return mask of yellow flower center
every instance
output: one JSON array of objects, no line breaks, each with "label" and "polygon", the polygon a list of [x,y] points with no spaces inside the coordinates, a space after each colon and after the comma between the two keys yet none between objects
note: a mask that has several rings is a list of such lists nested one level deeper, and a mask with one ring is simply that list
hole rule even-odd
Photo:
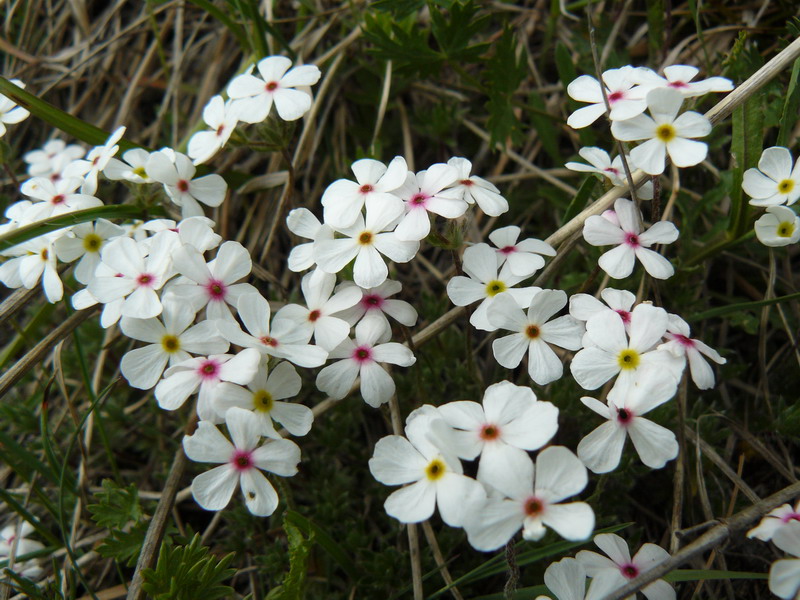
[{"label": "yellow flower center", "polygon": [[364,231],[358,236],[357,240],[359,244],[364,245],[371,245],[373,238],[373,234],[368,231]]},{"label": "yellow flower center", "polygon": [[43,261],[47,261],[49,257],[49,252],[48,248],[43,248],[40,253],[40,257]]},{"label": "yellow flower center", "polygon": [[148,177],[145,168],[141,166],[140,166],[133,169],[132,173],[142,178],[142,179],[146,179]]},{"label": "yellow flower center", "polygon": [[525,331],[525,335],[530,339],[535,339],[539,337],[541,333],[540,329],[538,326],[531,324],[526,327]]},{"label": "yellow flower center", "polygon": [[778,189],[781,194],[789,194],[794,188],[795,184],[794,180],[790,179],[783,179],[778,185]]},{"label": "yellow flower center", "polygon": [[672,140],[676,137],[676,131],[674,127],[670,124],[663,124],[658,126],[656,130],[656,137],[662,141],[666,143]]},{"label": "yellow flower center", "polygon": [[254,411],[269,413],[272,409],[274,404],[273,396],[265,390],[262,389],[255,392],[253,396]]},{"label": "yellow flower center", "polygon": [[95,233],[91,233],[84,238],[83,242],[83,246],[86,252],[90,252],[95,253],[99,251],[102,244],[102,238]]},{"label": "yellow flower center", "polygon": [[161,344],[164,351],[170,354],[177,352],[180,348],[180,342],[179,338],[173,335],[166,335],[161,339]]},{"label": "yellow flower center", "polygon": [[625,349],[618,354],[618,363],[621,369],[633,369],[637,368],[640,362],[640,355],[636,350],[630,349]]},{"label": "yellow flower center", "polygon": [[425,470],[426,476],[429,480],[434,481],[440,479],[446,472],[446,467],[443,461],[437,458],[431,461],[427,466]]},{"label": "yellow flower center", "polygon": [[778,226],[776,232],[779,237],[787,238],[792,236],[795,230],[795,226],[794,223],[786,221],[788,222],[781,222]]},{"label": "yellow flower center", "polygon": [[488,297],[493,297],[500,293],[504,292],[507,288],[506,284],[499,280],[492,280],[486,284],[486,292]]}]

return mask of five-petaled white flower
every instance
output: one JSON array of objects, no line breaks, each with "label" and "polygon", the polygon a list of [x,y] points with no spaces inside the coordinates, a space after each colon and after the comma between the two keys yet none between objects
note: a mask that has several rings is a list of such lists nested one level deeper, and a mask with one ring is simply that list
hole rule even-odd
[{"label": "five-petaled white flower", "polygon": [[90,195],[94,195],[97,190],[99,172],[104,170],[110,161],[116,154],[119,149],[118,143],[126,131],[126,127],[122,126],[114,131],[103,145],[95,147],[86,155],[85,159],[77,159],[66,166],[63,173],[64,177],[78,177],[84,179],[81,188],[81,193]]},{"label": "five-petaled white flower", "polygon": [[785,600],[796,599],[800,593],[800,523],[792,522],[785,527],[778,530],[772,540],[775,545],[795,558],[778,560],[772,564],[769,574],[769,588],[772,593]]},{"label": "five-petaled white flower", "polygon": [[182,209],[183,218],[205,215],[199,202],[212,207],[219,206],[225,198],[227,187],[224,179],[217,174],[211,174],[193,179],[196,172],[196,168],[189,157],[181,153],[164,150],[150,153],[145,172],[155,181],[163,184],[166,192],[170,199]]},{"label": "five-petaled white flower", "polygon": [[[566,162],[565,167],[574,171],[596,173],[608,178],[615,187],[628,187],[628,182],[621,155],[617,156],[612,160],[606,151],[598,147],[584,147],[579,150],[579,155],[591,164],[589,165],[577,162]],[[646,181],[638,188],[637,195],[639,199],[648,200],[653,198],[653,181]],[[626,155],[628,166],[631,172],[635,171],[636,166],[631,157]]]},{"label": "five-petaled white flower", "polygon": [[494,184],[476,175],[470,175],[472,163],[464,157],[452,157],[447,164],[454,167],[458,170],[458,179],[449,189],[459,194],[455,197],[461,198],[469,204],[476,204],[486,215],[496,217],[508,211],[508,201],[501,195],[500,191]]},{"label": "five-petaled white flower", "polygon": [[[0,138],[7,132],[6,124],[15,124],[20,122],[27,118],[30,114],[28,110],[16,104],[13,100],[0,93]],[[21,88],[25,88],[25,84],[21,81],[17,79],[10,79],[11,83]]]},{"label": "five-petaled white flower", "polygon": [[203,121],[209,126],[210,130],[196,132],[189,140],[187,151],[188,155],[193,161],[195,165],[203,163],[213,157],[227,142],[234,130],[239,120],[239,113],[242,107],[234,100],[224,101],[220,95],[215,95],[203,109]]},{"label": "five-petaled white flower", "polygon": [[800,196],[800,157],[793,164],[791,152],[785,147],[778,146],[768,148],[764,150],[759,160],[758,167],[749,169],[743,174],[742,189],[751,197],[750,204],[756,206],[768,206],[785,204],[790,205],[794,204]]},{"label": "five-petaled white flower", "polygon": [[553,316],[567,304],[567,294],[561,290],[541,290],[533,296],[526,315],[513,298],[507,293],[499,294],[488,307],[487,316],[490,323],[497,328],[515,332],[510,335],[495,339],[492,344],[493,353],[499,364],[507,368],[516,368],[527,352],[528,356],[528,373],[532,380],[540,385],[545,385],[560,378],[563,373],[563,364],[550,345],[576,351],[582,347],[582,338],[585,331],[583,323],[568,314],[552,320]]},{"label": "five-petaled white flower", "polygon": [[234,78],[227,87],[227,94],[238,105],[239,119],[247,123],[260,123],[266,119],[274,102],[278,114],[284,121],[292,121],[298,119],[310,109],[312,100],[310,92],[293,88],[310,86],[317,83],[321,75],[319,68],[314,65],[302,65],[290,69],[292,63],[290,59],[280,56],[273,56],[262,59],[256,66],[261,78],[252,74],[252,66],[245,73]]},{"label": "five-petaled white flower", "polygon": [[700,71],[697,67],[688,65],[671,65],[663,68],[664,77],[660,76],[652,70],[645,67],[635,68],[630,77],[643,86],[649,89],[660,87],[670,88],[678,91],[685,97],[695,97],[711,92],[728,92],[733,90],[733,84],[731,80],[726,78],[717,76],[698,81],[692,81]]},{"label": "five-petaled white flower", "polygon": [[679,91],[671,88],[656,88],[647,93],[647,105],[652,116],[641,114],[623,121],[612,121],[611,131],[615,138],[622,141],[645,141],[631,150],[631,156],[637,166],[650,175],[660,175],[664,170],[667,153],[675,166],[684,167],[696,165],[706,158],[708,145],[690,138],[704,137],[710,133],[712,127],[710,121],[698,112],[688,111],[678,116],[684,97]]},{"label": "five-petaled white flower", "polygon": [[430,213],[452,219],[462,216],[469,205],[455,191],[445,189],[455,183],[458,177],[458,171],[454,167],[438,162],[426,170],[416,173],[408,172],[405,183],[394,192],[405,202],[405,213],[396,226],[395,233],[400,240],[412,241],[424,239],[430,232]]},{"label": "five-petaled white flower", "polygon": [[543,241],[533,238],[528,238],[518,242],[521,231],[520,227],[512,225],[493,230],[488,236],[490,240],[497,248],[498,268],[507,263],[512,274],[516,276],[529,277],[544,266],[545,260],[541,255],[554,257],[557,253],[550,245]]},{"label": "five-petaled white flower", "polygon": [[628,434],[640,458],[645,465],[653,469],[658,469],[677,456],[679,448],[674,434],[669,430],[641,416],[671,399],[677,390],[677,380],[670,372],[651,368],[640,373],[636,380],[623,388],[617,386],[609,392],[607,405],[591,397],[581,397],[583,404],[608,420],[583,438],[577,448],[578,456],[589,469],[596,473],[607,473],[618,466],[625,441]]},{"label": "five-petaled white flower", "polygon": [[757,220],[754,225],[756,236],[761,243],[770,247],[781,247],[800,242],[800,219],[793,210],[785,206],[773,206],[766,207],[766,213]]},{"label": "five-petaled white flower", "polygon": [[620,197],[615,203],[615,213],[620,225],[616,225],[602,215],[593,215],[586,219],[583,229],[583,236],[589,244],[597,246],[614,245],[618,246],[602,254],[598,261],[599,266],[611,277],[618,279],[628,277],[632,273],[637,257],[651,277],[665,280],[674,274],[674,269],[668,259],[648,248],[655,244],[670,244],[678,238],[679,233],[674,224],[668,221],[660,221],[654,224],[646,231],[642,232],[641,214],[632,201]]},{"label": "five-petaled white flower", "polygon": [[714,386],[715,380],[713,370],[703,357],[704,356],[718,364],[725,364],[726,360],[716,351],[700,340],[690,338],[690,327],[683,319],[676,315],[670,313],[667,331],[664,336],[667,341],[663,344],[659,345],[657,349],[669,351],[676,357],[684,357],[688,362],[692,379],[699,389],[710,389]]},{"label": "five-petaled white flower", "polygon": [[260,435],[257,422],[252,417],[252,413],[234,406],[226,414],[225,421],[231,437],[230,441],[210,421],[201,421],[193,435],[183,437],[183,448],[190,459],[199,462],[223,464],[193,478],[191,487],[193,496],[200,506],[207,510],[216,511],[223,509],[229,502],[236,488],[241,486],[246,505],[251,513],[257,516],[270,516],[278,506],[279,498],[273,486],[261,472],[265,471],[281,476],[292,476],[297,473],[297,465],[300,460],[300,448],[291,440],[270,440],[259,447]]},{"label": "five-petaled white flower", "polygon": [[[627,66],[617,69],[611,69],[604,72],[602,78],[606,88],[606,95],[610,109],[609,118],[614,122],[621,120],[630,119],[642,113],[648,107],[645,99],[646,89],[637,85],[630,75],[634,72],[633,67]],[[591,104],[578,109],[569,116],[567,123],[570,127],[577,129],[590,125],[607,111],[600,84],[595,78],[587,75],[582,75],[570,83],[567,88],[568,95],[575,100]]]},{"label": "five-petaled white flower", "polygon": [[60,237],[55,241],[55,248],[58,259],[68,263],[80,259],[74,270],[75,279],[81,283],[88,284],[94,276],[97,266],[101,260],[101,252],[107,241],[125,234],[124,229],[104,219],[99,219],[95,222],[81,223],[73,227],[68,234]]}]

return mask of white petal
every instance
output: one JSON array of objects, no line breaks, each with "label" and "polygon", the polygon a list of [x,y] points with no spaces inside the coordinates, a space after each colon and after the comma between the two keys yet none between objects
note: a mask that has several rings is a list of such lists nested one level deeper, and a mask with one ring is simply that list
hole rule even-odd
[{"label": "white petal", "polygon": [[192,494],[197,503],[205,509],[214,511],[223,509],[229,502],[232,495],[238,484],[239,474],[229,465],[221,465],[194,478],[191,485]]},{"label": "white petal", "polygon": [[272,514],[278,506],[279,500],[278,496],[274,488],[262,473],[255,469],[252,469],[242,472],[240,482],[246,505],[252,514],[258,516],[268,516]]}]

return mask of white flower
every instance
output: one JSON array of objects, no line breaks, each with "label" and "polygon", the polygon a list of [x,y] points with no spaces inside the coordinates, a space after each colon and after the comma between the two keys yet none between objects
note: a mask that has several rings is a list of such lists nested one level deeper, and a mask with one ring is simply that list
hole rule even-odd
[{"label": "white flower", "polygon": [[221,334],[232,343],[243,347],[256,349],[259,353],[286,359],[299,366],[310,368],[317,367],[323,364],[328,356],[327,352],[318,346],[307,344],[310,338],[306,329],[298,327],[291,319],[280,318],[277,314],[270,326],[271,311],[268,301],[255,291],[241,295],[237,304],[237,311],[248,333],[244,332],[235,321],[228,319],[217,320],[217,327]]},{"label": "white flower", "polygon": [[492,331],[498,329],[488,320],[488,309],[492,300],[499,294],[505,292],[510,293],[521,308],[529,306],[534,294],[541,290],[537,287],[519,288],[512,288],[526,277],[513,275],[509,263],[504,264],[499,273],[496,252],[488,244],[480,243],[465,249],[463,256],[463,270],[467,277],[461,276],[454,277],[447,283],[447,295],[456,306],[466,306],[482,299],[481,304],[474,310],[470,318],[470,323],[479,330]]},{"label": "white flower", "polygon": [[155,396],[161,408],[170,411],[180,408],[191,395],[198,391],[197,414],[201,421],[221,422],[213,406],[213,394],[216,387],[222,382],[226,381],[241,385],[245,385],[251,382],[257,371],[261,356],[256,350],[247,348],[235,355],[223,354],[188,359],[168,368],[164,373],[165,378],[158,383],[155,389]]},{"label": "white flower", "polygon": [[754,225],[756,236],[761,243],[770,247],[781,247],[796,243],[800,240],[800,218],[788,207],[774,205],[766,207],[766,213],[757,220]]},{"label": "white flower", "polygon": [[691,81],[700,72],[697,67],[686,65],[671,65],[663,68],[664,78],[658,75],[650,69],[643,67],[635,68],[630,77],[641,85],[651,89],[658,87],[672,88],[679,91],[685,98],[699,96],[711,92],[728,92],[733,90],[733,82],[725,77],[713,77],[699,81]]},{"label": "white flower", "polygon": [[383,484],[392,486],[412,484],[391,493],[384,503],[386,513],[404,523],[421,522],[431,517],[437,505],[444,522],[451,526],[460,527],[474,506],[479,506],[485,500],[485,491],[480,483],[464,475],[460,461],[454,455],[452,449],[441,443],[444,438],[436,434],[436,430],[446,426],[436,412],[419,409],[408,416],[405,429],[406,437],[395,435],[384,437],[376,443],[373,456],[369,461],[369,469],[374,478]]},{"label": "white flower", "polygon": [[210,127],[210,131],[198,131],[189,139],[187,151],[189,157],[193,159],[195,165],[203,163],[213,157],[227,142],[234,130],[239,120],[241,107],[235,100],[224,101],[221,95],[215,95],[203,109],[203,121]]},{"label": "white flower", "polygon": [[380,343],[385,333],[381,322],[374,319],[364,319],[355,327],[355,340],[346,339],[328,355],[330,359],[342,359],[327,366],[319,372],[315,383],[319,389],[333,398],[344,398],[360,375],[360,392],[366,403],[374,407],[389,401],[395,390],[394,380],[379,363],[388,363],[406,367],[413,365],[417,361],[411,351],[405,346],[396,342]]},{"label": "white flower", "polygon": [[259,61],[256,66],[261,78],[252,75],[252,67],[245,73],[234,78],[227,87],[227,95],[238,103],[239,118],[246,123],[260,123],[266,119],[274,103],[279,116],[284,120],[289,121],[298,119],[310,109],[312,100],[310,93],[293,88],[306,87],[316,84],[322,74],[316,65],[297,66],[291,69],[291,60],[281,56],[270,56]]},{"label": "white flower", "polygon": [[258,447],[260,436],[257,423],[252,419],[252,413],[239,408],[232,408],[227,412],[225,420],[231,438],[231,442],[210,422],[201,420],[195,433],[182,439],[187,457],[197,462],[222,463],[221,465],[194,478],[191,487],[193,496],[199,505],[208,510],[219,511],[228,504],[235,489],[241,486],[247,507],[251,513],[257,516],[269,516],[276,510],[279,501],[276,491],[260,470],[266,471],[280,476],[292,476],[297,473],[297,465],[300,460],[300,448],[290,440],[272,440]]},{"label": "white flower", "polygon": [[156,318],[148,319],[122,318],[120,328],[127,337],[148,343],[146,346],[129,351],[121,359],[120,370],[131,386],[140,389],[149,389],[156,385],[168,363],[172,366],[192,358],[190,354],[200,355],[221,354],[228,351],[229,343],[221,337],[212,321],[202,321],[194,326],[195,311],[182,302],[164,300],[162,318],[163,323]]},{"label": "white flower", "polygon": [[104,175],[111,180],[125,180],[136,184],[149,183],[153,181],[147,172],[146,167],[151,153],[141,148],[134,148],[126,151],[122,155],[123,161],[115,158],[110,158],[103,170]]},{"label": "white flower", "polygon": [[[335,315],[347,321],[350,325],[354,325],[365,317],[381,319],[385,330],[391,330],[387,315],[407,327],[411,327],[416,323],[418,316],[417,312],[411,304],[402,300],[389,298],[403,289],[400,282],[388,279],[376,287],[362,289],[362,296],[356,305]],[[340,290],[356,285],[352,282],[344,281],[338,286]]]},{"label": "white flower", "polygon": [[578,458],[568,449],[562,446],[550,446],[538,453],[535,468],[529,457],[525,456],[513,465],[516,476],[506,478],[498,489],[506,498],[490,497],[482,508],[474,510],[464,526],[470,543],[474,548],[484,551],[494,550],[506,544],[521,527],[524,539],[535,541],[542,539],[548,527],[567,540],[573,541],[586,539],[591,535],[595,521],[594,513],[589,505],[583,502],[560,503],[565,499],[577,494],[584,489],[588,481],[586,469]]},{"label": "white flower", "polygon": [[619,226],[600,215],[593,215],[586,219],[583,229],[583,236],[588,243],[595,246],[616,245],[617,247],[604,253],[598,260],[599,266],[611,277],[617,279],[628,277],[632,273],[637,257],[651,277],[665,280],[674,274],[674,269],[668,259],[648,248],[655,244],[668,244],[674,242],[680,234],[674,224],[668,221],[660,221],[652,225],[647,231],[643,232],[640,222],[641,214],[632,201],[620,197],[615,203],[615,212],[619,222]]},{"label": "white flower", "polygon": [[288,229],[297,236],[312,240],[312,242],[297,245],[291,250],[287,262],[289,269],[294,272],[299,272],[311,268],[316,264],[313,253],[314,243],[319,240],[326,239],[333,239],[334,233],[330,226],[321,224],[317,218],[307,208],[299,208],[291,210],[286,219]]},{"label": "white flower", "polygon": [[492,344],[493,355],[499,364],[507,368],[516,368],[527,352],[528,356],[528,373],[532,380],[540,385],[545,385],[560,378],[563,373],[563,366],[560,359],[550,347],[552,345],[571,350],[578,350],[582,347],[581,339],[585,331],[583,324],[572,316],[566,315],[553,319],[551,318],[567,304],[567,294],[560,290],[541,290],[532,298],[526,315],[513,298],[507,293],[498,294],[489,306],[487,314],[490,323],[497,328],[516,332],[511,335],[495,339]]},{"label": "white flower", "polygon": [[472,164],[467,158],[454,157],[449,160],[447,164],[454,167],[458,170],[458,180],[450,189],[457,193],[457,197],[461,198],[469,204],[475,203],[486,215],[496,217],[508,211],[508,202],[500,193],[499,189],[490,182],[475,175],[470,175]]},{"label": "white flower", "polygon": [[492,231],[488,236],[490,240],[497,248],[498,268],[507,263],[512,274],[521,277],[529,277],[544,266],[545,260],[539,255],[556,256],[556,251],[548,244],[538,239],[530,238],[521,241],[517,241],[521,232],[519,226],[511,225]]},{"label": "white flower", "polygon": [[[614,187],[628,187],[627,175],[620,155],[616,156],[612,161],[608,153],[598,147],[584,147],[579,150],[579,155],[590,163],[590,165],[576,162],[568,162],[564,166],[574,171],[596,173],[608,178]],[[653,199],[653,181],[646,181],[637,191],[637,196],[643,200]],[[625,156],[631,173],[637,168],[630,156]]]},{"label": "white flower", "polygon": [[569,311],[572,316],[581,321],[587,321],[596,314],[602,313],[615,312],[622,318],[627,330],[630,324],[631,310],[636,300],[636,295],[626,290],[618,290],[611,288],[604,288],[600,294],[603,302],[588,294],[575,294],[569,298]]},{"label": "white flower", "polygon": [[91,195],[75,192],[82,183],[81,179],[73,177],[66,177],[53,181],[45,177],[35,177],[23,183],[20,190],[24,195],[39,201],[33,203],[24,211],[24,215],[20,220],[22,224],[45,219],[74,211],[102,206],[103,202],[99,199]]},{"label": "white flower", "polygon": [[0,282],[10,288],[18,288],[23,286],[28,289],[33,289],[41,281],[48,302],[55,303],[63,298],[63,285],[58,274],[57,267],[56,252],[54,248],[54,241],[60,232],[56,232],[52,234],[41,235],[12,248],[7,252],[20,255],[0,265]]},{"label": "white flower", "polygon": [[258,422],[260,435],[275,439],[281,439],[272,422],[274,420],[285,428],[293,436],[304,436],[309,432],[313,421],[313,414],[310,408],[300,404],[280,401],[297,395],[301,388],[301,379],[292,365],[287,362],[280,362],[270,371],[267,367],[267,360],[262,359],[261,365],[251,383],[247,384],[247,389],[240,386],[224,382],[218,385],[214,392],[214,406],[220,416],[224,416],[230,408],[237,407],[251,411],[252,417]]},{"label": "white flower", "polygon": [[[0,93],[0,138],[6,133],[6,124],[15,124],[20,122],[27,118],[30,114],[28,110],[16,104],[13,100]],[[19,87],[25,89],[25,84],[17,79],[11,79],[10,82]]]},{"label": "white flower", "polygon": [[[640,114],[646,109],[647,105],[644,98],[647,90],[639,86],[630,78],[634,69],[629,66],[605,71],[602,75],[603,81],[606,86],[606,94],[611,111],[608,117],[614,122],[632,118]],[[585,127],[591,124],[606,112],[605,104],[600,84],[595,78],[587,75],[581,75],[567,86],[567,94],[576,101],[590,103],[590,105],[577,110],[568,117],[567,124],[571,127],[577,129]]]},{"label": "white flower", "polygon": [[[41,542],[28,538],[34,530],[33,526],[25,520],[19,528],[19,535],[17,535],[18,526],[14,524],[8,525],[0,531],[0,560],[5,559],[10,556],[13,549],[17,558],[35,552],[42,551],[46,547]],[[42,575],[43,571],[38,558],[34,558],[21,562],[16,560],[12,571],[26,578],[33,580],[37,579]]]},{"label": "white flower", "polygon": [[395,192],[405,183],[408,171],[407,164],[403,157],[397,156],[387,165],[372,159],[361,159],[350,165],[357,182],[344,179],[336,180],[326,188],[321,200],[324,210],[323,222],[336,229],[347,228],[355,224],[365,204],[368,213],[383,212],[387,224],[403,214],[404,205]]},{"label": "white flower", "polygon": [[249,283],[237,283],[250,273],[252,263],[248,250],[236,241],[227,241],[220,246],[214,259],[207,264],[201,253],[193,245],[185,244],[175,249],[172,254],[174,269],[186,278],[184,282],[180,280],[170,286],[167,295],[188,303],[196,313],[205,305],[207,319],[232,319],[229,304],[235,306],[243,294],[252,293],[257,290]]},{"label": "white flower", "polygon": [[[584,600],[586,592],[586,573],[580,562],[573,558],[565,558],[557,562],[550,564],[544,574],[544,582],[548,589],[555,595],[558,600]],[[535,600],[551,600],[545,596],[538,596]]]},{"label": "white flower", "polygon": [[[614,534],[600,534],[594,537],[595,544],[610,558],[588,550],[579,551],[576,558],[583,566],[588,576],[593,579],[587,595],[587,599],[599,599],[621,587],[628,581],[651,569],[657,565],[669,559],[670,555],[662,548],[654,544],[645,543],[632,558],[626,542],[620,537]],[[675,600],[676,596],[674,589],[666,581],[659,579],[640,590],[650,600]]]},{"label": "white flower", "polygon": [[608,393],[608,406],[591,397],[581,397],[583,404],[608,420],[583,438],[577,448],[578,456],[589,469],[596,473],[607,473],[618,466],[625,440],[628,434],[640,458],[645,465],[653,469],[658,469],[677,456],[679,448],[674,434],[669,430],[641,416],[671,399],[677,391],[677,381],[669,371],[651,369],[640,374],[637,380],[624,388],[615,387]]},{"label": "white flower", "polygon": [[[156,233],[167,230],[175,240],[173,250],[181,245],[188,244],[192,246],[202,253],[215,248],[221,243],[222,237],[213,231],[214,221],[206,217],[198,216],[183,219],[177,223],[168,219],[155,219],[139,224],[134,233],[128,232],[139,242],[141,247],[148,248]],[[147,233],[151,233],[151,237],[146,237]]]},{"label": "white flower", "polygon": [[388,275],[388,268],[381,254],[396,262],[403,263],[410,261],[416,254],[419,248],[419,241],[400,241],[392,231],[397,215],[391,210],[384,210],[376,205],[367,205],[366,220],[359,214],[354,225],[335,230],[347,237],[317,241],[314,246],[314,257],[319,268],[328,273],[338,273],[354,258],[353,277],[356,284],[363,288],[375,287],[384,282]]},{"label": "white flower", "polygon": [[103,145],[94,147],[87,155],[85,159],[77,159],[66,166],[63,173],[64,177],[77,177],[84,178],[80,193],[94,195],[97,189],[99,172],[104,170],[111,158],[115,156],[119,149],[117,144],[127,129],[122,126],[114,131]]},{"label": "white flower", "polygon": [[592,346],[586,346],[573,357],[571,364],[571,371],[577,383],[585,389],[596,389],[619,373],[618,383],[624,387],[635,377],[641,368],[649,366],[657,366],[663,369],[669,369],[673,374],[682,372],[684,362],[674,357],[669,352],[653,350],[667,331],[668,316],[665,310],[647,303],[643,303],[636,306],[630,314],[630,323],[627,336],[626,329],[621,316],[617,313],[603,312],[592,317],[586,322],[587,340]]},{"label": "white flower", "polygon": [[646,141],[631,150],[631,156],[636,165],[646,173],[653,175],[661,174],[665,167],[665,157],[667,153],[675,166],[680,167],[694,166],[706,158],[708,148],[706,144],[689,138],[704,137],[710,133],[712,127],[710,121],[704,116],[696,112],[688,111],[678,116],[683,100],[683,94],[671,88],[655,88],[647,94],[647,105],[653,117],[641,114],[627,120],[612,122],[611,131],[615,138],[622,141]]},{"label": "white flower", "polygon": [[75,279],[82,284],[88,284],[94,276],[97,266],[101,260],[101,252],[108,240],[126,234],[123,228],[104,219],[99,219],[94,223],[88,222],[75,225],[67,235],[62,236],[55,241],[55,249],[58,259],[68,263],[80,259],[74,270]]},{"label": "white flower", "polygon": [[162,312],[162,305],[157,292],[166,282],[170,275],[171,263],[169,248],[171,241],[163,232],[154,237],[149,254],[146,258],[142,256],[141,250],[135,241],[127,237],[117,237],[104,246],[101,252],[102,262],[115,274],[110,276],[97,273],[88,286],[89,292],[100,302],[104,304],[124,298],[121,310],[122,316],[145,319],[157,316]]},{"label": "white flower", "polygon": [[[103,306],[100,317],[100,323],[103,328],[107,328],[115,324],[120,320],[122,307],[126,301],[125,297],[121,297],[117,299],[103,304]],[[96,305],[100,302],[91,294],[87,287],[76,292],[71,299],[71,304],[75,310],[82,310]],[[97,265],[95,276],[114,277],[120,275],[102,262]]]},{"label": "white flower", "polygon": [[454,167],[438,162],[427,169],[416,174],[408,172],[406,182],[394,192],[405,202],[405,214],[400,220],[395,230],[398,239],[406,241],[423,240],[430,232],[430,221],[429,212],[451,219],[457,218],[465,214],[468,204],[455,192],[445,189],[457,180],[458,172]]},{"label": "white flower", "polygon": [[800,523],[793,522],[777,531],[772,541],[777,547],[795,557],[791,559],[781,559],[772,564],[769,574],[769,588],[772,593],[785,600],[796,599],[800,589]]},{"label": "white flower", "polygon": [[699,340],[690,338],[690,328],[687,322],[676,315],[670,314],[668,328],[664,336],[667,342],[658,346],[657,350],[667,350],[677,357],[685,357],[688,361],[692,379],[699,389],[710,389],[714,386],[715,380],[713,370],[703,357],[707,357],[718,364],[724,364],[728,362],[718,352]]},{"label": "white flower", "polygon": [[279,310],[280,317],[292,320],[299,327],[306,329],[310,338],[313,333],[316,344],[329,352],[350,335],[350,323],[333,314],[352,307],[361,299],[361,289],[355,286],[342,288],[331,297],[337,280],[335,275],[317,269],[303,277],[301,287],[306,303],[306,307],[296,304],[288,304]]},{"label": "white flower", "polygon": [[755,538],[765,542],[771,540],[777,531],[792,522],[800,521],[800,501],[798,501],[794,508],[789,504],[784,504],[772,510],[764,516],[758,525],[747,532],[747,538]]},{"label": "white flower", "polygon": [[45,143],[42,149],[30,151],[23,155],[23,159],[28,165],[27,173],[32,177],[42,176],[55,180],[59,179],[66,165],[73,161],[82,158],[87,151],[82,147],[74,144],[67,145],[63,140],[53,139]]},{"label": "white flower", "polygon": [[759,159],[758,168],[750,168],[743,174],[742,189],[751,197],[750,204],[756,206],[768,206],[785,204],[790,205],[794,204],[800,196],[800,157],[792,165],[792,155],[787,148],[778,146],[765,149]]},{"label": "white flower", "polygon": [[558,428],[558,409],[550,402],[537,401],[535,394],[530,388],[515,385],[506,380],[489,386],[486,390],[481,404],[470,401],[449,402],[438,407],[439,414],[455,431],[452,437],[459,443],[458,452],[461,459],[472,460],[481,455],[476,478],[480,481],[501,489],[505,478],[519,476],[510,466],[521,460],[527,451],[539,449],[554,436]]},{"label": "white flower", "polygon": [[224,201],[227,185],[222,177],[216,174],[212,174],[193,179],[196,169],[189,157],[180,153],[173,153],[174,159],[164,150],[151,153],[146,166],[146,173],[155,181],[163,184],[167,194],[174,203],[181,207],[183,217],[204,216],[203,210],[197,202],[213,207],[218,206]]}]

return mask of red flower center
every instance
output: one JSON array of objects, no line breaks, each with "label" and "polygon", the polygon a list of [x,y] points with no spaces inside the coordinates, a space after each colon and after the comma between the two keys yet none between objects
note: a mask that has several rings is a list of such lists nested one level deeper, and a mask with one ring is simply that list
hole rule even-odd
[{"label": "red flower center", "polygon": [[265,87],[266,91],[270,92],[274,92],[278,87],[278,83],[274,81],[270,81],[272,82],[267,83]]},{"label": "red flower center", "polygon": [[531,517],[541,515],[544,511],[545,506],[543,501],[536,497],[529,497],[525,502],[524,507],[524,511],[526,515]]},{"label": "red flower center", "polygon": [[682,346],[691,348],[695,346],[695,344],[693,340],[681,334],[673,334],[675,339],[679,342]]},{"label": "red flower center", "polygon": [[366,346],[359,346],[353,351],[352,356],[353,359],[360,363],[368,362],[372,360],[372,352],[370,347]]},{"label": "red flower center", "polygon": [[485,441],[489,441],[497,439],[500,435],[500,429],[496,425],[490,424],[486,424],[482,426],[480,434],[480,438]]},{"label": "red flower center", "polygon": [[365,184],[360,187],[359,191],[363,194],[367,194],[373,191],[374,187],[370,184]]},{"label": "red flower center", "polygon": [[618,309],[614,311],[618,313],[621,318],[624,324],[629,324],[631,320],[631,313],[627,311],[619,309]]},{"label": "red flower center", "polygon": [[464,186],[467,187],[474,185],[474,182],[469,179],[464,179],[459,182],[459,183]]},{"label": "red flower center", "polygon": [[154,282],[154,276],[147,273],[143,273],[138,276],[136,281],[139,286],[146,287],[150,287]]},{"label": "red flower center", "polygon": [[250,451],[240,450],[237,449],[232,456],[230,462],[236,471],[242,472],[250,469],[253,467],[252,454]]},{"label": "red flower center", "polygon": [[637,566],[631,563],[620,566],[620,571],[625,578],[629,579],[633,579],[638,576],[639,570]]},{"label": "red flower center", "polygon": [[513,245],[509,245],[499,249],[499,252],[503,254],[508,255],[517,251],[517,247]]},{"label": "red flower center", "polygon": [[51,203],[54,205],[62,204],[65,200],[65,195],[61,194],[58,194],[52,198]]},{"label": "red flower center", "polygon": [[272,347],[277,347],[280,343],[275,339],[269,336],[264,336],[260,338],[259,338],[262,344]]},{"label": "red flower center", "polygon": [[633,414],[624,408],[618,409],[617,419],[621,425],[627,425],[631,422],[633,418]]},{"label": "red flower center", "polygon": [[183,179],[182,179],[177,182],[176,186],[179,191],[183,193],[184,193],[188,192],[189,188],[189,184],[187,180]]},{"label": "red flower center", "polygon": [[609,94],[608,95],[608,99],[609,103],[613,103],[618,101],[624,98],[624,94],[622,92],[616,91]]},{"label": "red flower center", "polygon": [[640,246],[638,235],[633,233],[627,233],[625,239],[625,243],[630,246],[634,248]]},{"label": "red flower center", "polygon": [[198,370],[198,372],[202,379],[207,380],[214,380],[218,378],[219,365],[215,361],[211,360],[207,360],[202,362]]},{"label": "red flower center", "polygon": [[226,293],[226,285],[222,281],[213,279],[206,284],[206,289],[208,294],[211,301],[221,301],[225,299]]},{"label": "red flower center", "polygon": [[362,297],[361,303],[362,307],[368,310],[374,309],[378,309],[382,306],[384,299],[380,296],[376,294],[370,294]]},{"label": "red flower center", "polygon": [[412,196],[410,200],[410,204],[417,206],[424,206],[428,198],[429,197],[423,194],[419,193]]},{"label": "red flower center", "polygon": [[316,309],[310,312],[308,316],[308,320],[312,322],[314,322],[320,318],[321,314],[320,310]]}]

